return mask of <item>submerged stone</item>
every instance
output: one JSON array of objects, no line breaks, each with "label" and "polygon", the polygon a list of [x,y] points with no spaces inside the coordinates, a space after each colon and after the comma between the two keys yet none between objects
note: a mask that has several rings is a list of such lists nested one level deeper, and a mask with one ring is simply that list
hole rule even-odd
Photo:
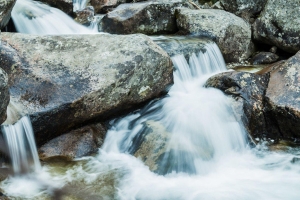
[{"label": "submerged stone", "polygon": [[41,144],[89,120],[106,120],[153,98],[160,96],[172,82],[172,65],[169,56],[147,36],[141,35],[131,35],[127,36],[107,35],[102,34],[92,35],[35,36],[31,35],[4,33],[1,37],[3,45],[0,63],[9,76],[9,86],[11,94],[11,101],[21,110],[23,115],[28,114],[32,121],[38,144]]}]

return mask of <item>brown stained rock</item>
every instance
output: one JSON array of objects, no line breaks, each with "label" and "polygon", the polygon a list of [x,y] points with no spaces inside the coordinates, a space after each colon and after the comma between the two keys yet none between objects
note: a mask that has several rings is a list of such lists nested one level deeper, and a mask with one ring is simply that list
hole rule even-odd
[{"label": "brown stained rock", "polygon": [[75,130],[73,130],[68,133],[62,135],[51,140],[39,148],[39,156],[41,160],[46,161],[58,159],[63,159],[68,161],[85,156],[91,155],[92,153],[96,153],[102,144],[106,131],[104,127],[100,124],[89,125]]},{"label": "brown stained rock", "polygon": [[22,111],[22,115],[28,114],[31,119],[37,142],[40,145],[55,137],[91,120],[105,120],[119,115],[165,93],[166,88],[173,82],[172,75],[173,71],[170,57],[148,37],[143,35],[130,35],[126,36],[101,34],[97,35],[74,35],[52,36],[40,36],[21,34],[5,33],[1,35],[2,44],[0,64],[9,75],[9,86],[11,94],[11,101]]},{"label": "brown stained rock", "polygon": [[277,66],[277,68],[270,72],[270,79],[266,93],[266,102],[267,114],[268,122],[270,127],[275,127],[268,131],[281,138],[291,140],[296,139],[300,140],[300,51],[297,54],[289,59],[281,65]]},{"label": "brown stained rock", "polygon": [[11,12],[16,2],[16,0],[0,0],[0,29],[4,28],[7,24],[8,23],[11,16]]},{"label": "brown stained rock", "polygon": [[[94,8],[95,9],[95,13],[104,13],[110,8],[116,7],[120,4],[123,3],[118,0],[91,0],[90,3]],[[122,2],[125,3],[126,3],[126,1]]]},{"label": "brown stained rock", "polygon": [[158,0],[160,1],[151,1],[136,3],[122,4],[102,18],[100,25],[100,30],[106,32],[114,34],[124,34],[141,33],[149,35],[167,33],[176,33],[178,30],[176,25],[175,10],[176,7],[189,7],[189,4],[181,0],[171,1],[172,0],[164,1]]},{"label": "brown stained rock", "polygon": [[239,62],[244,60],[248,58],[253,52],[253,44],[251,40],[251,29],[249,24],[242,19],[228,12],[222,10],[210,9],[193,10],[185,8],[177,8],[176,11],[177,25],[180,31],[186,32],[190,34],[203,37],[207,37],[214,40],[219,47],[223,55],[226,62]]},{"label": "brown stained rock", "polygon": [[79,23],[85,25],[89,25],[91,21],[94,16],[94,10],[92,6],[89,6],[84,9],[79,11],[76,11],[75,14],[76,16],[74,20]]}]

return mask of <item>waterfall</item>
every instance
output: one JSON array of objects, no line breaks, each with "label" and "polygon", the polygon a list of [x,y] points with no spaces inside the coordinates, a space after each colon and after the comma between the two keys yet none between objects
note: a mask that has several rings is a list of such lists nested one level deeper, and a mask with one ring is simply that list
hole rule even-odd
[{"label": "waterfall", "polygon": [[55,35],[64,34],[82,34],[95,33],[95,30],[92,30],[77,23],[70,17],[63,12],[58,9],[54,8],[42,3],[30,0],[18,0],[15,5],[12,11],[12,18],[18,32],[32,34],[46,34],[50,35],[55,34]]},{"label": "waterfall", "polygon": [[13,125],[8,125],[2,126],[2,132],[7,144],[8,148],[13,170],[15,174],[27,173],[32,171],[36,171],[40,170],[41,166],[39,160],[36,146],[32,127],[29,116],[24,116],[17,122]]},{"label": "waterfall", "polygon": [[87,4],[87,0],[73,0],[73,11],[82,10],[86,7]]},{"label": "waterfall", "polygon": [[[174,77],[174,84],[170,90],[167,97],[159,101],[154,102],[140,112],[128,116],[113,123],[112,127],[107,134],[103,149],[108,152],[114,152],[136,154],[139,150],[141,144],[147,135],[145,132],[146,126],[153,121],[163,126],[170,135],[167,136],[166,149],[157,161],[158,165],[155,171],[160,174],[176,172],[185,172],[195,174],[201,174],[206,172],[211,160],[217,159],[231,151],[238,150],[240,151],[246,147],[246,135],[242,126],[236,121],[230,105],[226,96],[218,90],[211,88],[204,88],[204,83],[212,74],[221,72],[226,70],[225,64],[222,56],[216,44],[207,44],[206,49],[197,55],[193,54],[189,60],[189,65],[182,55],[171,57],[175,68]],[[157,133],[157,137],[162,133]]]}]

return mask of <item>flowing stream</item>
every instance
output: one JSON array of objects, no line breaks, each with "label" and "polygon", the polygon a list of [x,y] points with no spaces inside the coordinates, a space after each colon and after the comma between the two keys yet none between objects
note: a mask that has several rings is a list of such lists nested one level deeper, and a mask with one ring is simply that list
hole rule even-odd
[{"label": "flowing stream", "polygon": [[[212,75],[226,70],[222,56],[217,46],[209,42],[204,50],[198,54],[193,54],[187,62],[182,55],[172,57],[174,68],[174,85],[170,88],[167,96],[162,99],[153,101],[144,108],[124,117],[110,122],[111,127],[108,131],[103,145],[97,155],[80,159],[73,162],[59,163],[48,163],[26,176],[17,176],[8,178],[1,182],[1,187],[6,195],[12,198],[27,199],[48,199],[55,191],[61,187],[68,199],[89,199],[160,200],[165,199],[194,200],[232,200],[283,199],[296,200],[300,199],[300,163],[298,162],[300,155],[300,149],[294,148],[287,148],[283,151],[269,151],[268,147],[262,142],[254,148],[249,145],[244,128],[236,119],[230,105],[230,100],[220,90],[202,87],[207,79]],[[14,126],[9,126],[5,128],[12,132],[22,128],[27,118],[23,118]],[[13,14],[14,20],[20,20],[14,16],[18,12],[17,8]],[[17,3],[29,1],[21,0]],[[39,3],[33,5],[40,7]],[[33,13],[35,17],[39,13]]]},{"label": "flowing stream", "polygon": [[12,12],[12,18],[14,22],[16,28],[18,32],[32,34],[46,34],[51,35],[56,34],[54,35],[67,34],[89,34],[97,32],[93,25],[90,29],[81,25],[77,23],[70,17],[60,10],[39,2],[31,0],[18,0],[15,5]]}]

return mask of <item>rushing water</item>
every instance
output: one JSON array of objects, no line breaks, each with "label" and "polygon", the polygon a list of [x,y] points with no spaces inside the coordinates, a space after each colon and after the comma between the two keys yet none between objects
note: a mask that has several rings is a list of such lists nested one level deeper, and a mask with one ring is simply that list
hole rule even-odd
[{"label": "rushing water", "polygon": [[14,22],[16,28],[18,32],[24,33],[35,34],[53,34],[57,35],[62,34],[79,34],[96,33],[95,29],[92,30],[77,23],[70,17],[60,10],[39,2],[31,0],[18,0],[13,9],[12,14],[12,18]]},{"label": "rushing water", "polygon": [[28,116],[23,116],[18,122],[13,125],[6,125],[2,127],[2,132],[8,146],[9,153],[9,157],[11,158],[12,167],[15,174],[27,173],[31,171],[38,171],[41,167],[38,156],[33,132],[30,120]]},{"label": "rushing water", "polygon": [[[55,197],[54,193],[61,188],[70,199],[114,199],[131,200],[135,199],[148,200],[173,199],[184,200],[188,199],[193,200],[232,200],[283,199],[296,200],[300,199],[300,163],[296,161],[300,156],[300,150],[291,148],[287,151],[272,152],[262,143],[253,148],[249,147],[244,129],[235,118],[232,112],[229,99],[216,89],[202,87],[207,78],[216,73],[226,70],[222,56],[215,44],[208,44],[205,51],[191,57],[188,63],[182,56],[178,55],[172,58],[175,67],[174,78],[174,84],[165,98],[151,102],[148,106],[125,117],[111,121],[111,127],[107,134],[104,144],[96,156],[83,158],[69,163],[48,163],[41,167],[38,163],[36,155],[27,160],[35,160],[32,169],[30,164],[16,164],[27,162],[24,158],[33,155],[32,151],[27,151],[28,144],[21,144],[14,138],[21,137],[24,142],[32,140],[26,138],[27,132],[31,132],[29,119],[25,117],[13,126],[5,126],[6,132],[10,132],[8,141],[13,147],[11,156],[19,161],[13,161],[14,170],[17,174],[23,172],[24,166],[28,166],[25,171],[35,171],[27,175],[11,177],[1,182],[1,187],[6,195],[12,198],[23,199],[46,199],[50,197]],[[27,0],[19,0],[13,12],[13,18],[20,32],[43,34],[79,33],[83,29],[69,27],[69,19],[64,20],[60,17],[54,21],[47,21],[57,10],[41,4]],[[48,28],[54,24],[60,28]],[[68,25],[60,25],[63,20]],[[69,29],[62,31],[65,26]]]}]

